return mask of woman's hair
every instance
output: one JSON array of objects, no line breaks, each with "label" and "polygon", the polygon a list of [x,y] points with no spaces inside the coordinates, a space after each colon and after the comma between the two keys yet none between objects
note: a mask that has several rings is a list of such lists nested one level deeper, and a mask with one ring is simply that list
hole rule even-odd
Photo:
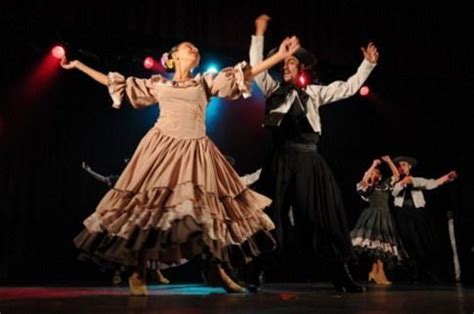
[{"label": "woman's hair", "polygon": [[161,63],[166,72],[174,72],[175,70],[175,65],[174,61],[172,57],[172,54],[178,50],[179,45],[174,45],[169,51],[164,53],[161,58]]}]

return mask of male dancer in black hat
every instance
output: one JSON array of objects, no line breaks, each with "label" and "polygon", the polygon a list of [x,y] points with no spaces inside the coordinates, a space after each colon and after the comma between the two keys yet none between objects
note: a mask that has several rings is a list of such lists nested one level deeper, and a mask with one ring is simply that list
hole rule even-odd
[{"label": "male dancer in black hat", "polygon": [[392,192],[395,206],[394,215],[399,235],[406,250],[409,256],[411,269],[411,280],[416,281],[420,279],[431,281],[437,281],[436,277],[430,270],[433,260],[433,232],[430,226],[426,211],[424,210],[426,203],[423,192],[423,190],[432,190],[446,183],[454,181],[457,177],[456,171],[452,171],[444,175],[437,179],[427,179],[420,177],[415,177],[411,175],[412,168],[416,166],[418,162],[415,158],[407,156],[399,156],[393,159],[394,163],[397,164],[401,179],[394,187]]},{"label": "male dancer in black hat", "polygon": [[[354,283],[346,262],[354,256],[340,190],[330,169],[321,155],[316,150],[321,131],[319,107],[354,95],[360,88],[376,65],[379,55],[374,43],[369,43],[367,47],[362,49],[364,59],[356,73],[346,81],[336,81],[326,86],[306,82],[300,77],[302,72],[314,66],[317,61],[313,54],[302,48],[289,57],[285,59],[281,69],[283,78],[282,82],[273,79],[267,71],[255,77],[255,81],[266,98],[264,125],[267,135],[263,169],[256,188],[274,200],[269,213],[276,226],[276,236],[280,247],[279,252],[281,257],[288,253],[286,245],[290,233],[295,235],[297,245],[307,252],[311,252],[322,258],[330,269],[334,285],[338,291],[359,292],[364,289]],[[256,34],[252,38],[250,53],[251,66],[263,61],[263,49],[264,35],[270,18],[266,15],[261,15],[255,20]],[[293,215],[293,224],[289,222],[288,215],[291,207]]]}]

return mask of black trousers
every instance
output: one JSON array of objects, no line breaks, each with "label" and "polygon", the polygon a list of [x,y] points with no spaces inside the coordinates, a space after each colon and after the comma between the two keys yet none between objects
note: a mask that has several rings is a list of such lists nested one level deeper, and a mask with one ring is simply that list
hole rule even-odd
[{"label": "black trousers", "polygon": [[[322,156],[318,153],[316,144],[294,144],[289,143],[272,149],[266,156],[266,162],[262,170],[261,176],[255,189],[271,198],[273,202],[268,212],[276,226],[274,233],[279,246],[273,255],[273,261],[265,261],[264,263],[278,266],[285,265],[293,265],[297,267],[306,260],[314,258],[327,264],[337,263],[342,264],[355,257],[349,234],[345,211],[339,187],[330,169]],[[293,215],[293,222],[289,216],[290,208]]]}]

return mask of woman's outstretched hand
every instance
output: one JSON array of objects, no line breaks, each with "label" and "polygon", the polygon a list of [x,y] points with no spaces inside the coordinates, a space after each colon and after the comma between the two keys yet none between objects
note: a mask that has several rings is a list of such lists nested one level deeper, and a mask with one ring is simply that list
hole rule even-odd
[{"label": "woman's outstretched hand", "polygon": [[283,40],[280,45],[278,52],[279,56],[283,59],[284,59],[293,55],[300,47],[299,39],[295,36],[291,36],[293,37],[288,37]]},{"label": "woman's outstretched hand", "polygon": [[60,61],[60,64],[63,68],[68,70],[77,68],[79,63],[79,61],[78,60],[74,60],[70,61],[64,56],[63,56]]}]

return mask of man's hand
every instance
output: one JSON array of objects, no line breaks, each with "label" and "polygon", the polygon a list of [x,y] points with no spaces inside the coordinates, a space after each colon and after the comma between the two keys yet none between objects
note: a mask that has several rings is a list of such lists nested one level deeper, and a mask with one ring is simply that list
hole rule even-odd
[{"label": "man's hand", "polygon": [[255,20],[255,24],[256,30],[255,35],[259,36],[263,36],[265,34],[268,24],[268,23],[271,19],[268,15],[264,14],[262,14]]}]

